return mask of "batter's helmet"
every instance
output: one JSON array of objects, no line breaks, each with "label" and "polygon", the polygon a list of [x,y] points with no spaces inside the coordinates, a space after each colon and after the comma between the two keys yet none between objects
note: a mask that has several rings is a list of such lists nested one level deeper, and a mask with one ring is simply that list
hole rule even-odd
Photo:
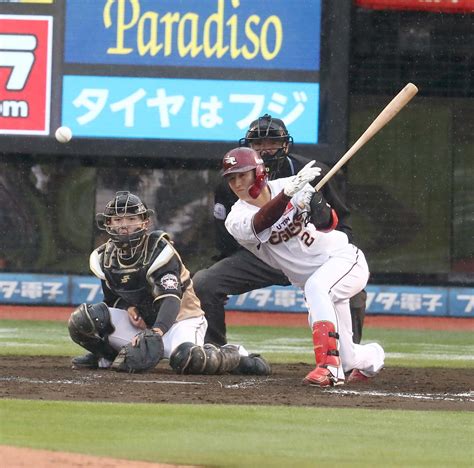
[{"label": "batter's helmet", "polygon": [[[118,191],[112,200],[107,203],[103,213],[97,213],[96,218],[99,229],[104,230],[110,235],[112,240],[120,249],[128,246],[132,247],[138,244],[145,233],[146,229],[143,225],[143,221],[147,220],[153,214],[153,210],[148,209],[139,197],[127,191]],[[130,217],[132,216],[140,216],[142,220],[139,225],[137,230],[133,232],[125,234],[120,234],[111,225],[111,219],[118,217]]]},{"label": "batter's helmet", "polygon": [[224,156],[222,164],[222,174],[224,177],[234,173],[246,172],[251,170],[255,170],[255,182],[248,188],[249,195],[253,198],[257,198],[267,183],[267,173],[264,162],[256,151],[250,148],[239,147],[231,150]]}]

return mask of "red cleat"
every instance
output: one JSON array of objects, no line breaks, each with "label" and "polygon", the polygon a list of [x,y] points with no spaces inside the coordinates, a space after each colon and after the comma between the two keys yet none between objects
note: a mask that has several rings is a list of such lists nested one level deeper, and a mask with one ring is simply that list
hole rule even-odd
[{"label": "red cleat", "polygon": [[340,385],[344,385],[344,379],[340,379],[334,376],[328,368],[324,367],[317,366],[315,369],[308,373],[306,377],[303,380],[303,384],[317,386],[322,387],[326,387]]},{"label": "red cleat", "polygon": [[370,378],[363,374],[360,370],[356,369],[354,369],[350,374],[347,380],[349,383],[354,382],[356,383],[361,382],[365,382],[369,380],[369,379]]}]

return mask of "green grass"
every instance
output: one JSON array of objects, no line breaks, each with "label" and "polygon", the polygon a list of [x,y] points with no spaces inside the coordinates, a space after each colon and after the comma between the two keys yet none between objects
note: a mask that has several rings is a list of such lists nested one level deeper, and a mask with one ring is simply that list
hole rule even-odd
[{"label": "green grass", "polygon": [[5,444],[141,460],[231,467],[260,466],[270,467],[285,466],[311,467],[348,466],[432,466],[472,466],[474,432],[471,413],[378,411],[363,409],[347,409],[280,407],[122,404],[1,400],[0,404],[2,427],[0,443]]},{"label": "green grass", "polygon": [[[382,344],[387,354],[386,364],[390,366],[439,367],[474,368],[474,341],[471,332],[384,329],[365,328],[363,341],[376,341]],[[71,356],[82,353],[82,349],[70,340],[65,322],[43,321],[45,322],[0,320],[0,355],[34,355]],[[311,335],[307,328],[245,327],[229,327],[229,342],[242,344],[251,352],[260,352],[272,362],[277,363],[290,362],[313,362]]]},{"label": "green grass", "polygon": [[[407,466],[456,467],[473,466],[473,449],[474,429],[473,412],[442,412],[356,409],[203,405],[132,404],[13,400],[3,399],[0,403],[0,444],[4,444],[138,460],[211,466],[241,467],[264,466],[332,467],[337,466],[365,467],[372,466],[403,467]],[[387,353],[386,366],[455,367],[464,369],[473,367],[474,345],[471,332],[403,330],[365,328],[363,341],[377,341],[383,345]],[[0,325],[0,355],[33,355],[73,356],[84,351],[70,341],[65,322],[48,322],[1,320]],[[308,328],[229,327],[229,341],[246,345],[248,351],[260,351],[272,362],[313,362],[311,336]]]}]

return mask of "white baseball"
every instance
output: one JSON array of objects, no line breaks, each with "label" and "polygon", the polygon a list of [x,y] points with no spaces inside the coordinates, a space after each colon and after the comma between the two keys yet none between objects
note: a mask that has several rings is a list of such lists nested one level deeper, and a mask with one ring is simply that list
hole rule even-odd
[{"label": "white baseball", "polygon": [[66,143],[70,141],[72,137],[72,132],[70,128],[66,126],[61,126],[56,130],[55,135],[56,140],[61,143]]}]

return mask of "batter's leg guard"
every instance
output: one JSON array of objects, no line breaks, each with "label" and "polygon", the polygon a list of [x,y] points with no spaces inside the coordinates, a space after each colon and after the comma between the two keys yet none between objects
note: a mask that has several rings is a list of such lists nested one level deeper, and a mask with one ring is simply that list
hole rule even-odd
[{"label": "batter's leg guard", "polygon": [[[100,359],[104,358],[109,361],[113,361],[117,355],[117,351],[112,348],[108,342],[107,338],[115,330],[111,322],[109,309],[105,303],[98,304],[81,304],[71,315],[68,322],[68,328],[71,339],[78,344],[90,352],[92,356],[88,355],[72,359],[73,368],[97,368]],[[94,356],[97,364],[94,363]]]},{"label": "batter's leg guard", "polygon": [[309,385],[313,385],[321,387],[340,385],[344,384],[344,374],[342,368],[338,350],[337,341],[339,337],[335,330],[335,325],[329,321],[319,321],[313,324],[313,340],[316,364],[316,368],[312,371],[304,378],[303,383]]}]

